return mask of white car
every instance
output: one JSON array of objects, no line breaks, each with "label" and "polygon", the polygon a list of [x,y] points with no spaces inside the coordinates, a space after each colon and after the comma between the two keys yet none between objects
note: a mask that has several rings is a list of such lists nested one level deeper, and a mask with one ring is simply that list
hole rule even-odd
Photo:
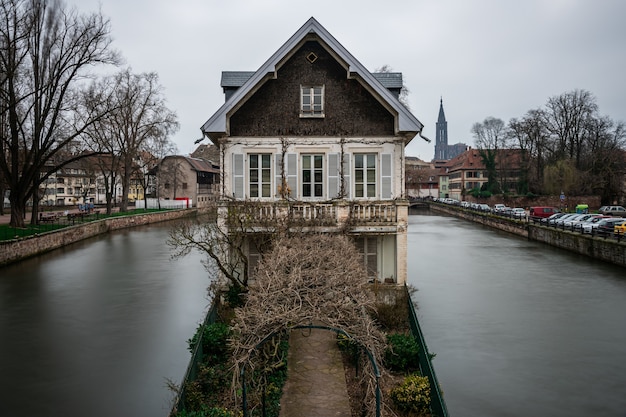
[{"label": "white car", "polygon": [[510,212],[511,217],[515,219],[526,219],[527,217],[527,215],[525,209],[521,208],[512,208]]}]

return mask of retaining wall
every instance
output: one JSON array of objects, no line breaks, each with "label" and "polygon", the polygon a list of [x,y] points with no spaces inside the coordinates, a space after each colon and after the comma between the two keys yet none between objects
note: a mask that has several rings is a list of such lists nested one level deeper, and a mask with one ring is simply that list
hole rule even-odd
[{"label": "retaining wall", "polygon": [[137,214],[126,216],[113,217],[72,226],[59,230],[15,240],[0,242],[0,266],[15,262],[62,247],[69,244],[102,234],[121,229],[193,216],[197,214],[196,208],[186,210],[176,210],[153,213]]},{"label": "retaining wall", "polygon": [[482,214],[458,208],[431,204],[430,209],[434,211],[441,212],[479,223],[524,237],[530,240],[538,241],[582,255],[621,266],[626,267],[626,239],[619,242],[611,238],[592,237],[592,236],[538,225],[517,220],[503,218],[489,214]]}]

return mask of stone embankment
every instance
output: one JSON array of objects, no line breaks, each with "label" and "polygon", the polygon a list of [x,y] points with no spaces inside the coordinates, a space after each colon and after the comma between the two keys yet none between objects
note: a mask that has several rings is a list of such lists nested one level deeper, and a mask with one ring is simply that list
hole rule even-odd
[{"label": "stone embankment", "polygon": [[102,234],[121,229],[193,216],[197,214],[197,209],[185,209],[142,214],[134,214],[127,216],[113,217],[72,226],[62,229],[25,238],[0,242],[0,266],[12,263],[40,254],[89,238]]},{"label": "stone embankment", "polygon": [[598,237],[542,226],[527,222],[478,213],[463,209],[435,204],[431,204],[430,209],[437,212],[441,212],[465,219],[524,237],[530,240],[538,241],[582,255],[621,266],[626,268],[626,239],[619,242],[615,239]]}]

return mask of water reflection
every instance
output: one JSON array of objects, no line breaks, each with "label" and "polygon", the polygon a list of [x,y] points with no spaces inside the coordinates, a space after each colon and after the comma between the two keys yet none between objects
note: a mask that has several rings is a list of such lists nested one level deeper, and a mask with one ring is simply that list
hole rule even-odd
[{"label": "water reflection", "polygon": [[199,254],[190,254],[186,259],[173,261],[166,243],[167,225],[157,225],[138,228],[79,243],[41,257],[0,269],[0,341],[0,415],[15,416],[110,416],[117,415],[150,416],[167,415],[170,409],[172,394],[165,387],[165,377],[180,381],[189,359],[185,341],[190,338],[207,307],[206,290],[208,279]]},{"label": "water reflection", "polygon": [[586,416],[591,415],[624,416],[626,408],[626,327],[626,282],[623,269],[577,256],[570,253],[454,218],[438,216],[415,215],[410,217],[409,229],[409,272],[411,283],[418,288],[415,298],[419,305],[419,316],[430,350],[437,354],[434,365],[444,391],[451,416]]}]

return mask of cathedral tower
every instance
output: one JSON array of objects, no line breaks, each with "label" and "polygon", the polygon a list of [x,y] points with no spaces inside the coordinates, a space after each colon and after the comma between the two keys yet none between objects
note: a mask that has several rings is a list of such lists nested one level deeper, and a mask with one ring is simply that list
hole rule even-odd
[{"label": "cathedral tower", "polygon": [[442,97],[440,103],[440,107],[439,111],[438,120],[436,124],[436,136],[435,151],[434,160],[449,160],[448,149],[448,140],[447,123],[444,112],[443,108]]}]

